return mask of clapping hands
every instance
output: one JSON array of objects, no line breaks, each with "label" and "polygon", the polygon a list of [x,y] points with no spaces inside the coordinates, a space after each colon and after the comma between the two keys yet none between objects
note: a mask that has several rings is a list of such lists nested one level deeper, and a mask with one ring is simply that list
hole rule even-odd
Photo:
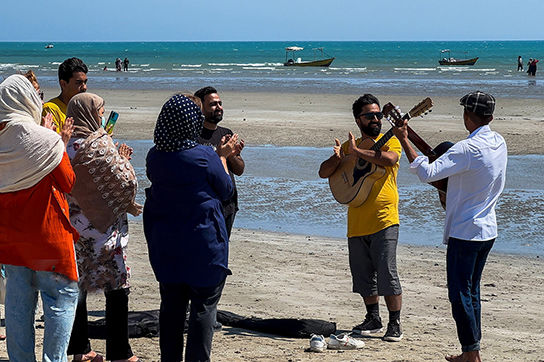
[{"label": "clapping hands", "polygon": [[244,141],[242,140],[238,141],[239,137],[237,133],[233,135],[229,135],[223,136],[220,143],[217,148],[218,155],[223,157],[228,158],[232,156],[239,155],[244,147]]}]

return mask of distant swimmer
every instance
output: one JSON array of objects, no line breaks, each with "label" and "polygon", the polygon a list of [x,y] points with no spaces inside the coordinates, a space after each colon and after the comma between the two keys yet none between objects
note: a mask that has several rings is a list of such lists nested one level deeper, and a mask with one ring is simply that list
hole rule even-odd
[{"label": "distant swimmer", "polygon": [[128,58],[125,58],[123,61],[123,69],[124,71],[128,71],[129,62]]},{"label": "distant swimmer", "polygon": [[528,69],[527,74],[528,72],[529,76],[536,76],[537,67],[537,63],[540,61],[537,59],[530,59],[529,63],[528,64]]}]

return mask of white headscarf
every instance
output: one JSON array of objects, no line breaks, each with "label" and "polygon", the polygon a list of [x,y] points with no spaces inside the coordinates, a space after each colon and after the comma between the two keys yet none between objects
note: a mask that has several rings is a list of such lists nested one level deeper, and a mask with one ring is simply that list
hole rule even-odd
[{"label": "white headscarf", "polygon": [[0,85],[0,123],[7,122],[4,129],[0,130],[0,193],[12,192],[29,188],[35,185],[58,166],[62,159],[65,147],[60,136],[55,132],[39,125],[41,117],[42,105],[40,98],[29,80],[21,75],[12,75],[4,80]]}]

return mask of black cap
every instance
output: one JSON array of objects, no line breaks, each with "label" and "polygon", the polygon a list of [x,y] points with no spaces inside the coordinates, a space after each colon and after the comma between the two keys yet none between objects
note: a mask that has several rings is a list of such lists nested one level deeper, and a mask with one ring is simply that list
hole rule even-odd
[{"label": "black cap", "polygon": [[488,94],[480,91],[476,91],[468,94],[464,96],[460,99],[460,104],[465,107],[465,109],[469,111],[477,114],[483,116],[492,116],[495,108],[495,98]]}]

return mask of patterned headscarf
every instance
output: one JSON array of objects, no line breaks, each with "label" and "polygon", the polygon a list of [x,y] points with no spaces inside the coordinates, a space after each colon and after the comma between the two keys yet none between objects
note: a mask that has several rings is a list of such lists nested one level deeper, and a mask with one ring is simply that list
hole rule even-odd
[{"label": "patterned headscarf", "polygon": [[188,149],[194,147],[198,144],[197,140],[200,135],[203,125],[204,118],[200,109],[195,103],[185,96],[181,95],[175,95],[164,104],[158,117],[154,133],[154,142],[158,150],[168,152],[173,152]]},{"label": "patterned headscarf", "polygon": [[105,104],[104,100],[98,95],[90,93],[79,93],[71,98],[68,104],[66,114],[67,117],[73,117],[74,121],[74,126],[75,128],[72,137],[81,138],[87,138],[92,133],[101,127],[100,117],[98,112]]}]

